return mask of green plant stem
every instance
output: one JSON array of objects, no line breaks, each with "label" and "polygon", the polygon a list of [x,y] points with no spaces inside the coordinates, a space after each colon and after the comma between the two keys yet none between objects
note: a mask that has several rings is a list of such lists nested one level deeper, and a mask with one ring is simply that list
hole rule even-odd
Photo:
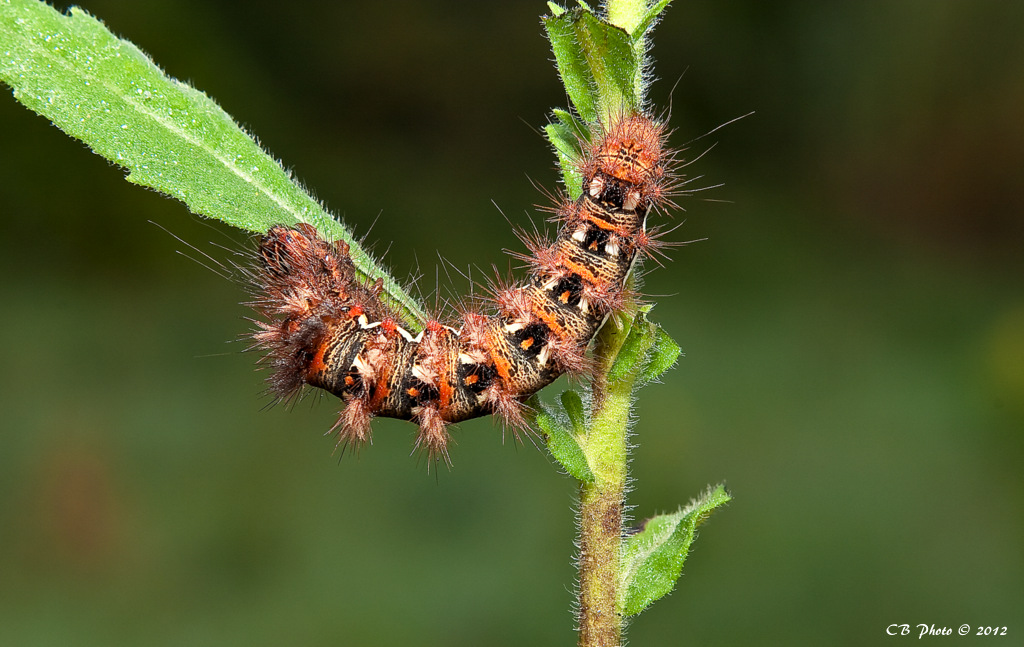
[{"label": "green plant stem", "polygon": [[623,514],[627,473],[627,434],[632,396],[633,379],[608,380],[609,371],[629,333],[629,325],[636,313],[623,312],[607,322],[597,340],[595,352],[599,365],[593,385],[591,424],[585,437],[586,451],[595,477],[593,482],[581,482],[579,522],[579,643],[581,647],[615,646],[620,645],[624,618],[618,607],[622,550]]}]

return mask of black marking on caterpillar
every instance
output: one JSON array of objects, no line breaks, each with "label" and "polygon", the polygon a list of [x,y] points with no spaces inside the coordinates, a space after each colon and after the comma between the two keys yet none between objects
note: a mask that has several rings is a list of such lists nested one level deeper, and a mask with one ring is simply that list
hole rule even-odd
[{"label": "black marking on caterpillar", "polygon": [[381,284],[360,285],[344,241],[325,242],[311,225],[273,226],[259,243],[258,294],[253,306],[262,317],[253,338],[273,370],[268,382],[274,395],[289,398],[305,385],[323,388],[347,403],[335,426],[339,443],[363,443],[370,439],[370,422],[374,415],[414,421],[421,426],[416,443],[433,457],[447,460],[448,424],[494,413],[515,430],[525,428],[522,401],[564,373],[581,374],[589,368],[585,351],[608,315],[627,300],[626,279],[639,255],[652,250],[657,243],[645,226],[651,209],[666,204],[675,182],[672,176],[673,152],[665,150],[665,126],[644,114],[617,118],[583,146],[579,167],[584,193],[573,202],[567,199],[553,209],[560,228],[554,242],[523,238],[531,254],[518,256],[529,264],[531,275],[519,284],[494,288],[492,313],[464,312],[456,326],[429,320],[424,330],[415,335],[399,325],[399,317],[380,300]]}]

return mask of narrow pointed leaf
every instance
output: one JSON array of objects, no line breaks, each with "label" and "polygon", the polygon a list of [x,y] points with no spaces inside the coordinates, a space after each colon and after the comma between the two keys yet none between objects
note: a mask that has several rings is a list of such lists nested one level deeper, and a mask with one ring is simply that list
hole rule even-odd
[{"label": "narrow pointed leaf", "polygon": [[642,107],[644,103],[648,77],[645,73],[648,52],[647,35],[656,23],[660,14],[667,6],[671,0],[662,0],[652,5],[645,0],[608,0],[606,5],[608,14],[608,22],[623,29],[630,36],[635,62],[632,81],[636,101],[634,105]]},{"label": "narrow pointed leaf", "polygon": [[605,4],[608,22],[625,30],[628,34],[633,35],[649,10],[647,6],[647,0],[607,0]]},{"label": "narrow pointed leaf", "polygon": [[648,352],[654,343],[657,330],[657,326],[648,320],[646,315],[651,310],[650,306],[644,306],[636,315],[625,341],[622,345],[615,360],[608,374],[608,382],[612,383],[625,380],[635,381],[639,371],[647,357]]},{"label": "narrow pointed leaf", "polygon": [[203,93],[164,74],[147,55],[131,43],[112,34],[101,22],[75,7],[68,16],[37,0],[0,0],[0,79],[12,88],[18,101],[49,119],[67,134],[85,142],[93,151],[128,170],[127,180],[180,199],[194,212],[252,232],[264,232],[273,224],[313,223],[327,239],[344,239],[350,246],[353,260],[365,280],[382,279],[388,297],[410,325],[424,320],[423,309],[357,243],[343,227],[213,101]]},{"label": "narrow pointed leaf", "polygon": [[577,148],[577,140],[572,131],[571,127],[561,122],[548,123],[544,128],[546,135],[555,149],[556,155],[562,174],[563,183],[571,199],[577,199],[582,192],[581,183],[581,178],[577,170],[577,161],[579,157],[579,152]]},{"label": "narrow pointed leaf", "polygon": [[675,364],[681,353],[681,349],[676,343],[661,327],[656,325],[655,339],[647,358],[638,381],[643,384],[656,380]]},{"label": "narrow pointed leaf", "polygon": [[563,183],[570,198],[574,200],[582,194],[582,180],[579,170],[578,162],[583,157],[583,147],[590,141],[591,133],[587,125],[569,111],[557,108],[551,111],[556,120],[545,127],[545,131],[556,152],[559,164],[563,174]]},{"label": "narrow pointed leaf", "polygon": [[584,53],[577,43],[575,24],[576,17],[582,13],[581,8],[542,18],[555,58],[557,67],[565,88],[573,105],[582,118],[589,123],[595,122],[598,114],[597,107],[598,98],[593,76]]},{"label": "narrow pointed leaf", "polygon": [[[578,438],[569,427],[565,425],[562,417],[575,415],[552,408],[545,404],[541,404],[536,419],[537,424],[545,435],[549,452],[568,473],[579,481],[593,482],[595,477],[589,465],[585,454],[579,443]],[[530,401],[536,407],[537,400]]]},{"label": "narrow pointed leaf", "polygon": [[588,12],[580,12],[574,26],[575,35],[581,51],[585,57],[596,89],[600,111],[596,116],[606,123],[613,115],[638,111],[639,105],[635,82],[638,77],[640,68],[632,40],[626,31],[607,22]]},{"label": "narrow pointed leaf", "polygon": [[656,516],[646,522],[642,531],[628,538],[625,542],[621,564],[620,581],[621,598],[619,604],[622,613],[627,616],[633,616],[644,610],[654,601],[669,593],[675,586],[695,536],[697,527],[717,508],[727,503],[732,498],[723,485],[718,485],[676,513]]},{"label": "narrow pointed leaf", "polygon": [[585,431],[586,423],[584,405],[581,396],[574,390],[567,390],[561,394],[560,399],[564,410],[572,427],[573,434],[580,437]]},{"label": "narrow pointed leaf", "polygon": [[580,144],[584,142],[589,143],[591,139],[591,134],[590,130],[586,124],[569,111],[558,108],[553,108],[552,113],[560,123],[570,127],[571,131],[576,137],[576,148],[580,151]]},{"label": "narrow pointed leaf", "polygon": [[658,19],[660,15],[672,0],[662,0],[649,7],[646,13],[640,18],[635,27],[631,32],[632,36],[636,39],[637,38],[646,36]]},{"label": "narrow pointed leaf", "polygon": [[552,15],[556,17],[564,13],[565,13],[566,9],[555,3],[551,1],[547,2],[548,7],[552,14]]}]

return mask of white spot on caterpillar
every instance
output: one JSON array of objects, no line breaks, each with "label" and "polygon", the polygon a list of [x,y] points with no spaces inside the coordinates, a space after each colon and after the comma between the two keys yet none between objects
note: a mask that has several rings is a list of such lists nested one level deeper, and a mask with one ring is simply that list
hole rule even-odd
[{"label": "white spot on caterpillar", "polygon": [[365,315],[361,315],[357,320],[361,328],[365,330],[369,330],[381,325],[381,322],[369,323]]},{"label": "white spot on caterpillar", "polygon": [[537,356],[537,360],[539,364],[542,368],[547,366],[551,356],[551,349],[550,344],[545,344],[539,352]]},{"label": "white spot on caterpillar", "polygon": [[506,324],[504,326],[505,331],[509,333],[514,333],[519,331],[525,328],[527,324],[518,322]]},{"label": "white spot on caterpillar", "polygon": [[592,198],[599,198],[605,187],[605,181],[599,174],[591,180],[589,187],[589,193]]},{"label": "white spot on caterpillar", "polygon": [[541,289],[544,290],[550,290],[554,289],[557,285],[558,281],[557,277],[552,277],[549,281],[544,284]]},{"label": "white spot on caterpillar", "polygon": [[585,242],[586,234],[586,226],[579,226],[575,231],[572,236],[573,239],[581,243]]},{"label": "white spot on caterpillar", "polygon": [[467,353],[459,353],[459,359],[462,364],[483,364],[487,363],[489,358],[483,350],[479,349],[472,349]]},{"label": "white spot on caterpillar", "polygon": [[586,297],[581,297],[578,306],[581,312],[585,314],[589,313],[589,303]]},{"label": "white spot on caterpillar", "polygon": [[352,368],[356,370],[364,381],[373,381],[375,377],[374,372],[372,367],[364,361],[361,355],[357,355],[353,361]]},{"label": "white spot on caterpillar", "polygon": [[412,369],[411,372],[414,377],[425,383],[434,386],[436,380],[435,376],[420,364],[415,364]]},{"label": "white spot on caterpillar", "polygon": [[641,196],[639,190],[633,188],[626,192],[626,196],[623,202],[623,209],[627,211],[634,211],[639,204]]},{"label": "white spot on caterpillar", "polygon": [[[419,339],[413,337],[410,333],[400,326],[396,326],[396,329],[402,337],[406,339],[407,341],[415,343],[419,341]],[[422,333],[419,334],[422,335]]]},{"label": "white spot on caterpillar", "polygon": [[610,239],[608,243],[606,243],[605,248],[605,253],[609,256],[613,257],[617,257],[619,253],[620,249],[617,241]]}]

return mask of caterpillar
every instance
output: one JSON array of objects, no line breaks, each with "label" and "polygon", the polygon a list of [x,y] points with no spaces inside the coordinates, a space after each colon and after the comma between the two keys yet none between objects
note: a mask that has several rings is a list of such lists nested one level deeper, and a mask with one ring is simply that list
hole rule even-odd
[{"label": "caterpillar", "polygon": [[370,421],[374,416],[411,420],[420,426],[414,446],[448,462],[448,424],[495,413],[511,429],[525,428],[523,401],[564,373],[583,376],[588,371],[587,347],[608,316],[628,300],[627,277],[640,256],[651,252],[659,243],[646,226],[648,213],[667,204],[677,182],[672,171],[675,153],[666,150],[665,124],[645,114],[623,115],[598,128],[590,142],[579,142],[582,152],[577,163],[583,191],[578,199],[562,198],[551,210],[560,229],[552,243],[539,236],[522,236],[530,254],[513,254],[527,262],[530,276],[518,284],[492,286],[489,312],[465,310],[457,322],[430,321],[415,335],[401,326],[399,318],[380,298],[381,284],[360,284],[344,241],[326,242],[311,225],[273,226],[259,241],[256,272],[257,296],[251,304],[260,316],[252,338],[272,370],[267,380],[271,392],[279,398],[289,398],[307,385],[330,392],[346,403],[333,429],[340,444],[363,444],[371,439]]}]

